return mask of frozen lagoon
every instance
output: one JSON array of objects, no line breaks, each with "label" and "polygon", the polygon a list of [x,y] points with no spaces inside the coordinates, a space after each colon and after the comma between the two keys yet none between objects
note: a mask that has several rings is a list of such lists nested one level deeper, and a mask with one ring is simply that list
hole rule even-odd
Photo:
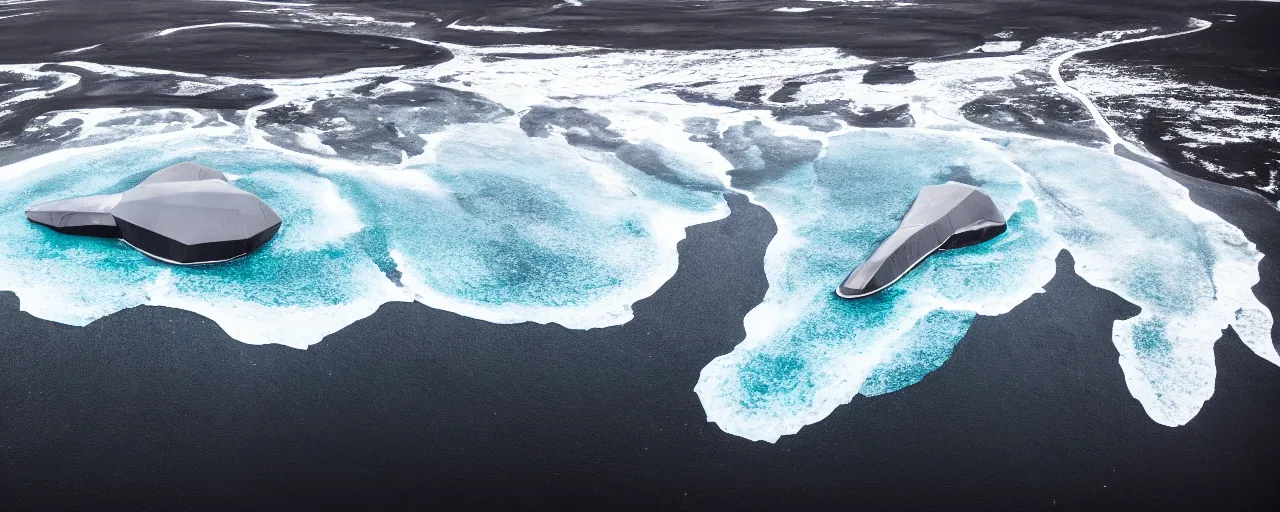
[{"label": "frozen lagoon", "polygon": [[[388,98],[445,75],[517,113],[545,103],[571,104],[575,117],[534,136],[511,115],[483,119],[460,115],[365,145],[381,159],[370,164],[335,153],[387,131],[338,116],[298,131],[290,141],[256,123],[267,109],[301,103],[288,119],[317,111],[325,93],[363,103],[359,89],[384,70],[316,81],[263,81],[282,97],[251,112],[243,123],[223,119],[146,132],[146,122],[108,123],[130,110],[78,113],[86,126],[129,134],[114,141],[60,150],[0,167],[0,209],[18,220],[24,207],[49,198],[114,192],[133,184],[137,176],[181,160],[195,160],[224,170],[279,211],[287,222],[277,239],[251,258],[208,269],[176,269],[157,264],[113,242],[60,236],[19,221],[0,225],[0,289],[17,292],[25,312],[77,326],[142,303],[191,310],[212,319],[237,340],[306,348],[391,301],[411,301],[493,322],[552,322],[576,329],[625,324],[633,302],[650,295],[676,271],[676,246],[686,227],[726,216],[722,192],[741,192],[771,213],[780,229],[765,258],[769,294],[746,318],[746,339],[733,351],[709,362],[695,388],[710,419],[731,434],[770,442],[821,419],[857,394],[886,394],[916,382],[943,364],[976,315],[1000,315],[1039,290],[1052,276],[1055,255],[1064,248],[1073,254],[1079,275],[1143,308],[1140,316],[1116,322],[1113,335],[1130,390],[1156,422],[1168,425],[1186,424],[1213,393],[1213,343],[1229,324],[1259,356],[1280,364],[1270,338],[1272,316],[1251,294],[1261,256],[1239,230],[1191,202],[1185,189],[1153,170],[1098,148],[991,130],[962,122],[955,105],[983,92],[980,79],[1038,65],[1072,45],[1052,41],[1039,51],[985,62],[920,66],[921,84],[857,86],[858,71],[802,89],[799,98],[848,97],[911,106],[914,127],[862,129],[833,121],[806,127],[777,122],[769,113],[688,103],[655,86],[638,87],[631,74],[662,66],[673,83],[709,78],[732,84],[779,77],[777,67],[861,62],[823,50],[784,52],[694,52],[672,66],[672,55],[656,52],[506,61],[484,68],[482,54],[466,55],[423,74],[413,71],[364,91]],[[1009,216],[1009,232],[994,243],[939,254],[883,294],[859,302],[836,299],[830,289],[893,228],[920,187],[949,180],[981,185]],[[416,121],[412,109],[331,102],[331,112],[376,112]],[[661,160],[665,175],[644,166],[618,148],[633,149]],[[590,69],[605,74],[597,81],[563,79]],[[521,80],[538,80],[539,88],[511,87]],[[603,124],[578,110],[608,116]]]}]

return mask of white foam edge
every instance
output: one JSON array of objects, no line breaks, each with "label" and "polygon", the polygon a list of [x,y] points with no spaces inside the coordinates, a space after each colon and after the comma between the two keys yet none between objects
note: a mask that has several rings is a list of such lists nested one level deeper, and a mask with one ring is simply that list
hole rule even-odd
[{"label": "white foam edge", "polygon": [[[144,135],[124,140],[97,145],[73,148],[65,148],[42,154],[0,167],[0,182],[8,181],[22,176],[32,171],[65,161],[71,158],[103,151],[115,151],[134,146],[138,146],[198,136],[208,136],[212,137],[233,135],[239,128],[228,124],[223,124],[183,130]],[[114,109],[108,114],[102,109],[89,109],[84,111],[86,116],[114,117],[121,111],[127,111],[133,109]]]},{"label": "white foam edge", "polygon": [[1085,94],[1067,84],[1062,77],[1060,70],[1063,63],[1081,53],[1100,50],[1116,46],[1153,40],[1182,36],[1210,28],[1213,23],[1195,18],[1191,18],[1189,24],[1192,28],[1183,31],[1167,34],[1160,34],[1130,39],[1123,39],[1094,46],[1088,46],[1072,50],[1062,54],[1050,61],[1049,70],[1050,76],[1060,89],[1075,98],[1084,105],[1094,119],[1097,127],[1103,131],[1112,145],[1122,145],[1129,150],[1139,154],[1148,155],[1146,150],[1123,139],[1110,124],[1095,103]]},{"label": "white foam edge", "polygon": [[737,350],[715,358],[701,370],[698,383],[694,387],[709,421],[727,433],[753,441],[776,443],[782,436],[797,434],[803,427],[822,421],[839,407],[850,402],[875,367],[880,363],[884,353],[894,341],[902,338],[927,311],[917,316],[916,308],[912,308],[911,314],[900,316],[894,325],[868,345],[867,351],[856,354],[847,354],[833,359],[821,368],[811,369],[816,373],[836,374],[842,377],[832,385],[817,387],[812,400],[813,406],[792,411],[800,414],[762,415],[739,415],[734,395],[720,392],[725,383],[736,383],[741,361],[739,357],[730,357],[747,354]]},{"label": "white foam edge", "polygon": [[[699,396],[709,422],[715,423],[725,432],[752,440],[774,443],[783,436],[795,434],[804,427],[824,419],[840,406],[850,403],[872,370],[914,325],[934,310],[967,311],[988,316],[1003,315],[1035,294],[1044,292],[1044,287],[1056,274],[1055,258],[1063,247],[1052,231],[1048,209],[1042,207],[1032,191],[1029,175],[1001,153],[996,145],[981,139],[980,135],[925,129],[873,129],[855,128],[849,131],[879,131],[894,133],[911,130],[963,139],[982,146],[1017,173],[1024,188],[1016,203],[1029,202],[1036,206],[1046,243],[1040,250],[1038,258],[1045,263],[1030,268],[1021,288],[999,300],[953,300],[927,290],[915,290],[907,305],[909,313],[898,317],[898,323],[868,345],[871,352],[834,359],[817,371],[841,375],[838,385],[821,388],[814,397],[815,408],[804,409],[800,415],[776,416],[763,423],[736,415],[737,409],[722,401],[721,384],[732,380],[737,370],[737,357],[770,342],[782,328],[795,324],[809,302],[820,298],[817,294],[800,303],[771,301],[773,293],[767,293],[765,299],[744,318],[746,337],[729,353],[719,356],[702,369],[695,391]],[[766,276],[775,276],[784,271],[788,253],[803,243],[790,220],[748,191],[741,191],[753,202],[770,211],[777,226],[777,233],[766,251],[765,262]],[[770,282],[770,290],[776,290],[779,284]]]},{"label": "white foam edge", "polygon": [[292,250],[314,250],[321,247],[334,245],[361,231],[366,226],[360,221],[359,213],[354,205],[342,196],[338,186],[322,176],[285,173],[268,170],[254,173],[254,177],[261,178],[268,182],[279,182],[285,184],[295,193],[300,193],[308,199],[314,215],[313,223],[303,226],[290,223],[290,229],[280,236],[276,243],[282,244],[284,248]]},{"label": "white foam edge", "polygon": [[[1194,203],[1185,187],[1148,166],[1103,152],[1102,158],[1113,158],[1123,170],[1133,173],[1167,200],[1172,208],[1203,229],[1207,240],[1214,249],[1216,258],[1211,279],[1215,286],[1215,297],[1197,303],[1197,316],[1190,318],[1160,317],[1167,322],[1166,334],[1181,341],[1171,345],[1185,358],[1207,362],[1198,368],[1188,368],[1193,372],[1210,368],[1209,372],[1217,372],[1213,363],[1213,344],[1228,326],[1234,327],[1242,342],[1261,358],[1280,366],[1280,355],[1271,341],[1272,315],[1253,295],[1252,288],[1260,279],[1257,264],[1263,256],[1241,230],[1214,213]],[[1128,292],[1121,284],[1123,276],[1108,273],[1112,266],[1110,255],[1079,249],[1055,235],[1073,256],[1076,273],[1091,285],[1108,290],[1143,309],[1137,317],[1113,322],[1112,336],[1130,393],[1141,403],[1150,417],[1158,423],[1169,426],[1184,425],[1197,415],[1203,404],[1213,395],[1212,373],[1200,375],[1199,387],[1186,394],[1192,403],[1179,403],[1172,409],[1161,406],[1166,402],[1144,377],[1134,347],[1130,326],[1143,320],[1157,318],[1147,301]],[[1237,248],[1253,252],[1258,256],[1249,262],[1238,261],[1223,254]],[[1082,150],[1086,149],[1064,142],[1036,139],[1037,143]]]},{"label": "white foam edge", "polygon": [[263,5],[285,7],[308,7],[316,5],[312,3],[286,2],[259,0],[201,0],[199,1],[212,2],[222,2],[243,3],[259,5]]},{"label": "white foam edge", "polygon": [[15,105],[22,102],[46,97],[74,86],[80,82],[81,77],[77,74],[53,71],[43,71],[38,69],[42,65],[0,65],[0,71],[19,73],[29,77],[34,77],[42,75],[56,75],[61,82],[55,88],[47,90],[34,90],[20,94],[6,100],[0,101],[0,106]]},{"label": "white foam edge", "polygon": [[721,203],[716,209],[705,213],[688,213],[675,208],[659,206],[647,211],[656,212],[646,218],[648,231],[654,235],[655,243],[663,255],[658,265],[643,280],[632,286],[618,289],[586,306],[574,307],[547,307],[512,304],[490,305],[461,300],[432,289],[414,269],[413,262],[399,249],[391,249],[391,256],[401,274],[401,282],[414,293],[416,300],[430,307],[493,323],[504,324],[531,322],[542,324],[554,323],[570,329],[586,329],[607,327],[625,324],[633,318],[632,307],[634,303],[651,296],[674,276],[679,266],[677,244],[686,237],[688,227],[721,219],[730,214],[726,203]]},{"label": "white foam edge", "polygon": [[175,27],[161,30],[155,33],[155,36],[160,37],[166,36],[175,33],[185,31],[209,28],[224,28],[228,27],[241,28],[264,28],[268,29],[275,28],[270,25],[257,23],[237,22],[219,22],[217,23],[211,23],[183,26]]},{"label": "white foam edge", "polygon": [[512,26],[469,25],[460,24],[460,20],[447,25],[445,29],[464,31],[491,32],[500,33],[540,33],[553,31],[553,29]]},{"label": "white foam edge", "polygon": [[390,281],[369,261],[365,259],[361,279],[369,287],[361,293],[359,299],[339,305],[319,306],[272,306],[223,297],[204,297],[196,298],[177,292],[174,286],[172,273],[166,270],[153,282],[148,285],[146,305],[167,307],[189,311],[214,321],[231,337],[241,342],[254,345],[279,344],[302,350],[321,341],[327,336],[371,315],[387,302],[406,302],[412,300],[410,294]]},{"label": "white foam edge", "polygon": [[101,43],[92,45],[59,52],[56,53],[59,55],[70,55],[90,50],[95,49],[101,46]]},{"label": "white foam edge", "polygon": [[278,153],[296,161],[305,162],[322,175],[330,173],[370,177],[387,184],[394,185],[413,192],[441,198],[448,193],[448,188],[431,177],[423,171],[405,166],[410,163],[417,163],[411,159],[402,164],[382,165],[343,159],[335,156],[329,157],[300,152],[272,144],[263,135],[260,130],[253,127],[254,117],[251,113],[244,127],[249,134],[246,146]]},{"label": "white foam edge", "polygon": [[43,14],[43,11],[33,11],[31,12],[27,12],[9,15],[0,15],[0,20],[15,18],[34,15]]}]

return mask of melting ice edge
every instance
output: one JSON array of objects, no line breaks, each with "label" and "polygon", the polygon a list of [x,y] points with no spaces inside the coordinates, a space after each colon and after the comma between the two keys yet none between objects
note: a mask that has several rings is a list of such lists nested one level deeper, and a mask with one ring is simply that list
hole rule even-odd
[{"label": "melting ice edge", "polygon": [[[591,51],[570,47],[449,47],[456,58],[431,68],[359,70],[330,78],[254,81],[85,63],[0,66],[0,80],[22,85],[0,89],[0,115],[78,84],[121,78],[169,80],[177,96],[269,89],[275,99],[243,111],[113,108],[56,111],[34,119],[20,138],[0,143],[0,288],[18,294],[23,310],[44,319],[80,326],[137,304],[175,307],[205,315],[241,342],[306,348],[392,301],[414,301],[495,323],[552,322],[580,330],[629,322],[633,303],[654,293],[677,270],[677,246],[688,226],[726,217],[725,192],[741,192],[770,212],[779,228],[765,255],[768,294],[745,318],[746,337],[734,350],[707,363],[695,388],[710,419],[732,435],[771,442],[822,419],[857,394],[880,395],[912,385],[943,364],[976,315],[999,315],[1040,291],[1054,274],[1056,254],[1070,250],[1080,277],[1141,307],[1140,315],[1114,323],[1113,338],[1129,389],[1156,422],[1173,426],[1188,423],[1214,391],[1213,344],[1230,325],[1257,355],[1280,365],[1271,337],[1272,315],[1252,294],[1262,256],[1240,230],[1190,201],[1187,190],[1158,172],[1109,152],[1116,137],[1089,101],[1062,82],[1056,71],[1068,53],[1143,35],[1136,31],[1104,33],[1086,40],[1043,38],[1034,45],[987,44],[998,52],[977,59],[922,61],[911,66],[917,80],[902,84],[864,84],[870,62],[830,49],[703,51]],[[21,221],[25,207],[55,198],[117,192],[133,185],[141,175],[186,159],[225,170],[240,187],[261,196],[287,220],[278,237],[252,257],[211,268],[173,268],[152,261],[115,241],[63,236]],[[1008,233],[991,243],[936,255],[880,295],[857,301],[839,300],[830,290],[894,228],[920,187],[950,181],[981,186],[1009,218]],[[975,122],[963,110],[983,98],[1026,89],[1029,82],[1059,101],[1086,102],[1066,141]],[[789,93],[743,104],[740,93],[760,83]],[[500,57],[512,51],[538,55],[537,60]]]}]

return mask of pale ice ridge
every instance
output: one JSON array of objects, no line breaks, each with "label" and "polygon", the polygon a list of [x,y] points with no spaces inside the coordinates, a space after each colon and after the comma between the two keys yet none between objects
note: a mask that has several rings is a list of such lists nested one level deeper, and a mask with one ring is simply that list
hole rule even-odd
[{"label": "pale ice ridge", "polygon": [[348,29],[353,27],[361,29],[360,33],[367,33],[371,30],[382,35],[394,35],[401,30],[416,26],[416,22],[384,20],[371,16],[340,11],[345,7],[308,4],[267,4],[276,6],[268,9],[243,9],[232,12],[244,14],[259,14],[277,16],[288,16],[291,23],[318,25],[331,28]]},{"label": "pale ice ridge", "polygon": [[973,49],[971,52],[994,53],[1006,53],[1019,51],[1022,45],[1021,41],[1000,40],[1002,41],[990,41],[985,43],[981,46]]},{"label": "pale ice ridge", "polygon": [[469,25],[463,25],[458,22],[454,22],[444,28],[465,31],[493,32],[504,33],[532,33],[549,32],[553,29],[510,26]]},{"label": "pale ice ridge", "polygon": [[162,30],[157,32],[155,36],[166,36],[177,32],[209,28],[231,27],[238,28],[273,28],[269,25],[256,23],[236,22],[221,22],[219,23],[213,23],[176,27]]},{"label": "pale ice ridge", "polygon": [[0,15],[0,20],[2,20],[21,17],[34,15],[41,14],[41,12],[37,11],[35,12],[28,12],[16,14],[8,15]]},{"label": "pale ice ridge", "polygon": [[[1120,144],[1132,151],[1147,154],[1144,150],[1120,137],[1105,118],[1099,109],[1089,97],[1073,88],[1065,82],[1061,76],[1060,69],[1063,63],[1082,52],[1099,50],[1120,45],[1180,36],[1204,30],[1212,26],[1210,22],[1193,18],[1189,22],[1190,28],[1180,32],[1152,35],[1136,38],[1125,38],[1097,45],[1071,50],[1053,59],[1050,64],[1049,72],[1058,86],[1072,95],[1089,110],[1094,119],[1096,124],[1107,136],[1112,146],[1108,151],[1113,151],[1114,145]],[[1123,31],[1116,34],[1124,35]]]},{"label": "pale ice ridge", "polygon": [[79,53],[97,48],[101,46],[101,44],[97,44],[84,47],[58,52],[59,55],[69,55]]}]

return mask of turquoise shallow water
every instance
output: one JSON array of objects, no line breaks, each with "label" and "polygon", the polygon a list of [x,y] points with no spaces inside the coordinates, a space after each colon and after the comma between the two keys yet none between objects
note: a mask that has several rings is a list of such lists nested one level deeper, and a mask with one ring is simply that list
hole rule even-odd
[{"label": "turquoise shallow water", "polygon": [[[765,259],[770,288],[762,304],[747,315],[745,342],[705,367],[696,388],[710,419],[727,431],[751,439],[773,441],[821,419],[857,394],[880,395],[914,384],[945,363],[977,314],[998,316],[1040,290],[1054,273],[1054,258],[1062,248],[1074,254],[1079,274],[1094,285],[1111,290],[1143,309],[1137,317],[1116,322],[1114,338],[1131,392],[1160,424],[1183,425],[1213,393],[1213,343],[1230,324],[1258,355],[1280,364],[1269,340],[1272,318],[1249,291],[1257,279],[1257,252],[1238,230],[1190,201],[1186,190],[1149,168],[1094,149],[1034,139],[981,139],[953,133],[902,130],[898,131],[857,131],[830,138],[823,158],[750,191],[778,219],[779,234]],[[849,301],[837,299],[830,289],[891,233],[920,187],[951,180],[977,185],[990,194],[1008,218],[1008,232],[987,244],[935,254],[888,290],[866,299]]]},{"label": "turquoise shallow water", "polygon": [[[584,161],[577,150],[493,128],[486,134],[470,133],[491,146],[496,139],[506,142],[500,151],[478,146],[470,139],[444,141],[437,150],[437,161],[421,168],[401,171],[427,174],[445,193],[441,195],[406,194],[398,185],[345,176],[338,181],[346,196],[360,198],[362,211],[368,214],[367,224],[383,236],[411,277],[411,285],[473,305],[499,309],[591,308],[604,302],[616,301],[619,293],[642,286],[664,265],[674,269],[674,247],[668,242],[683,237],[684,226],[724,215],[721,194],[691,191],[655,179],[626,166]],[[619,180],[626,188],[612,189],[595,173],[607,173],[607,180]],[[677,222],[666,226],[668,216]]]},{"label": "turquoise shallow water", "polygon": [[1174,427],[1192,419],[1213,393],[1216,371],[1212,346],[1227,326],[1233,327],[1243,341],[1258,355],[1280,365],[1280,358],[1271,342],[1272,316],[1255,298],[1251,289],[1258,279],[1257,263],[1262,256],[1240,230],[1191,202],[1187,190],[1154,170],[1125,159],[1043,141],[1017,141],[1006,146],[1011,159],[1035,178],[1036,190],[1053,213],[1055,231],[1077,262],[1076,272],[1092,284],[1112,291],[1142,308],[1136,317],[1115,322],[1112,333],[1129,389],[1155,421]]},{"label": "turquoise shallow water", "polygon": [[[174,267],[152,261],[121,242],[64,235],[23,221],[3,223],[0,233],[8,240],[0,249],[0,288],[18,291],[26,310],[44,318],[81,325],[120,309],[145,304],[190,308],[212,317],[241,340],[306,347],[387,301],[421,299],[436,306],[459,308],[493,321],[557,321],[579,327],[612,325],[629,319],[629,304],[652,293],[676,268],[675,246],[686,225],[717,219],[728,212],[719,193],[686,191],[614,162],[587,161],[572,147],[527,138],[518,131],[493,127],[481,143],[444,142],[439,161],[414,167],[369,169],[298,158],[270,149],[245,150],[232,139],[185,138],[142,149],[124,147],[77,155],[0,183],[0,214],[18,220],[27,206],[52,199],[125,190],[155,170],[189,159],[224,170],[241,187],[260,196],[285,219],[279,235],[255,254],[228,263],[197,267]],[[424,189],[405,188],[405,181],[430,185]],[[488,151],[499,140],[507,151]],[[567,311],[561,317],[536,312]]]},{"label": "turquoise shallow water", "polygon": [[[1005,161],[992,144],[962,136],[923,132],[856,131],[830,139],[824,156],[812,165],[798,167],[781,180],[752,189],[755,199],[779,218],[779,234],[765,259],[771,287],[762,304],[747,316],[747,340],[733,352],[711,362],[703,371],[697,390],[712,420],[745,437],[770,440],[817,420],[864,388],[867,395],[888,393],[914,383],[941,365],[962,337],[976,313],[1000,313],[1036,291],[1052,276],[1056,248],[1020,171]],[[864,299],[848,300],[835,296],[834,287],[894,229],[921,187],[960,179],[983,188],[1009,217],[1008,232],[990,243],[940,253],[928,259],[889,289]]]},{"label": "turquoise shallow water", "polygon": [[[190,310],[211,318],[238,340],[306,348],[391,301],[414,301],[492,322],[555,322],[571,328],[605,327],[630,321],[632,304],[656,291],[678,267],[676,246],[688,227],[728,214],[721,192],[687,188],[647,175],[604,152],[573,147],[556,138],[529,138],[512,125],[469,125],[436,141],[433,155],[402,166],[372,166],[295,155],[268,147],[246,148],[239,137],[179,137],[141,147],[119,145],[76,153],[0,182],[0,238],[0,288],[18,293],[24,310],[42,318],[80,326],[130,306],[157,305]],[[1142,307],[1140,316],[1116,323],[1115,340],[1130,389],[1157,422],[1174,425],[1190,420],[1213,392],[1212,344],[1228,324],[1262,357],[1280,363],[1269,342],[1271,315],[1251,294],[1260,255],[1238,230],[1190,202],[1184,190],[1147,168],[1092,149],[1032,139],[983,139],[960,133],[899,129],[855,130],[828,137],[821,157],[741,190],[773,215],[779,230],[766,255],[767,295],[744,319],[747,336],[733,351],[707,363],[695,388],[711,420],[731,434],[770,442],[823,418],[857,394],[880,395],[917,383],[945,363],[977,315],[999,315],[1038,291],[1054,274],[1054,258],[1061,249],[1072,251],[1080,276]],[[21,212],[31,204],[58,198],[123,191],[153,171],[189,159],[227,171],[237,185],[264,198],[286,220],[278,236],[254,255],[224,264],[186,269],[156,263],[118,241],[67,236],[24,222]],[[896,225],[921,187],[951,181],[970,183],[987,191],[1009,218],[1008,231],[990,243],[936,254],[886,291],[862,300],[840,300],[832,290]],[[686,166],[702,182],[715,173]]]}]

